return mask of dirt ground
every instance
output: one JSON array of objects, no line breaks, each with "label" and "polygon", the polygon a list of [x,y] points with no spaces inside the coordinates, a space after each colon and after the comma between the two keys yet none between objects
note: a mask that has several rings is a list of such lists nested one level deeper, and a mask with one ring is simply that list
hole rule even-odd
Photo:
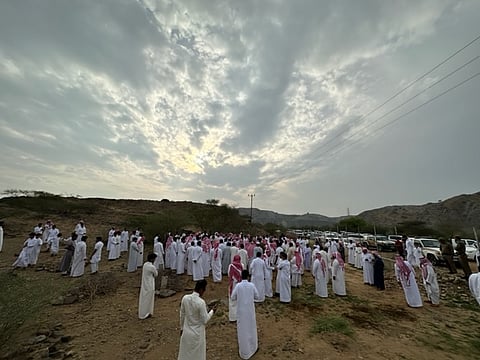
[{"label": "dirt ground", "polygon": [[[313,295],[313,281],[309,271],[304,274],[302,288],[292,290],[293,302],[288,305],[280,304],[277,298],[267,299],[264,303],[256,305],[259,350],[253,359],[385,359],[473,359],[472,354],[480,352],[480,340],[476,336],[480,330],[480,307],[469,294],[465,282],[455,279],[442,288],[441,307],[432,307],[425,303],[423,308],[415,309],[407,307],[402,290],[393,278],[391,253],[384,253],[387,289],[382,292],[363,284],[361,271],[346,267],[347,297],[341,298],[331,295],[325,300]],[[12,275],[10,267],[23,242],[23,236],[6,237],[3,251],[0,255],[0,271],[6,281],[24,281],[22,285],[27,295],[18,295],[18,310],[23,297],[38,298],[41,291],[44,301],[37,310],[9,330],[9,341],[1,347],[0,358],[21,359],[60,358],[83,359],[176,359],[179,345],[179,307],[182,296],[190,291],[194,284],[185,274],[176,280],[183,290],[168,298],[156,298],[154,318],[137,320],[137,306],[141,271],[132,274],[125,271],[126,256],[114,262],[106,261],[105,250],[99,271],[112,273],[118,284],[114,292],[92,298],[87,296],[72,305],[52,306],[49,302],[60,294],[85,283],[90,276],[88,267],[84,277],[77,279],[62,277],[59,273],[38,270],[55,266],[61,260],[41,253],[37,269],[16,270]],[[217,311],[207,326],[207,359],[239,359],[235,324],[228,321],[227,282],[225,277],[220,284],[209,283],[205,296],[205,301],[221,300]],[[346,335],[333,330],[316,334],[311,330],[319,318],[341,317],[346,320],[350,334]],[[448,278],[445,268],[437,267],[440,280]],[[47,339],[34,344],[32,339],[46,332]],[[3,303],[1,312],[8,312],[17,305]],[[4,300],[10,288],[1,283]],[[47,350],[54,345],[56,352]],[[93,245],[89,242],[89,254]]]}]

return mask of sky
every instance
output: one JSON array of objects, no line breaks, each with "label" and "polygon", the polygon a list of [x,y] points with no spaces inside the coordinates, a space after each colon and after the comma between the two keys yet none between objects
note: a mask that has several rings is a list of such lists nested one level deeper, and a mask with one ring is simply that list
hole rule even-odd
[{"label": "sky", "polygon": [[250,207],[250,194],[254,194],[253,207],[288,214],[316,213],[331,216],[354,214],[382,206],[434,202],[460,194],[480,191],[479,141],[480,127],[480,38],[434,70],[429,71],[480,35],[480,1],[470,0],[367,0],[363,1],[277,0],[254,1],[166,0],[19,0],[0,3],[0,189],[40,190],[60,194],[97,197],[205,202],[209,198],[237,207]]}]

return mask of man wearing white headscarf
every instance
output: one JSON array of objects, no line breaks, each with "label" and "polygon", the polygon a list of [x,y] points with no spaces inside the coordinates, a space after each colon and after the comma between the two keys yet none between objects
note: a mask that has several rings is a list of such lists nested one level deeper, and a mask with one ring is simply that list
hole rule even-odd
[{"label": "man wearing white headscarf", "polygon": [[423,306],[422,300],[419,291],[415,276],[414,270],[412,266],[409,262],[404,260],[401,256],[396,256],[394,267],[397,280],[401,284],[404,291],[406,300],[408,305],[415,308]]}]

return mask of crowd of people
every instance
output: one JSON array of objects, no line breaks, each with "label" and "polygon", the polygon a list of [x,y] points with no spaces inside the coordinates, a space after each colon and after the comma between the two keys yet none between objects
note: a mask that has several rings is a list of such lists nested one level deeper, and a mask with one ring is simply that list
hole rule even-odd
[{"label": "crowd of people", "polygon": [[[312,242],[303,236],[295,239],[284,236],[277,237],[214,233],[168,234],[164,240],[157,234],[153,239],[153,250],[144,263],[145,237],[140,229],[131,232],[112,227],[107,235],[106,248],[108,261],[115,261],[127,253],[126,271],[130,273],[143,269],[138,309],[139,320],[153,316],[156,285],[155,279],[161,271],[168,269],[178,275],[190,277],[196,284],[194,293],[184,296],[181,302],[180,318],[182,331],[180,346],[179,359],[201,358],[205,358],[205,325],[212,316],[214,309],[208,311],[203,297],[210,275],[213,283],[220,283],[225,276],[228,282],[228,319],[237,324],[239,354],[242,359],[248,359],[258,350],[258,343],[254,304],[264,302],[266,298],[278,297],[280,303],[290,303],[292,299],[292,288],[302,287],[303,277],[307,271],[313,277],[315,286],[314,293],[321,298],[329,297],[329,287],[334,296],[346,296],[345,273],[346,262],[353,269],[361,269],[364,284],[374,287],[379,291],[385,290],[384,272],[385,264],[380,254],[363,247],[351,240],[347,244],[333,239]],[[42,248],[52,257],[58,256],[60,246],[64,246],[65,250],[56,270],[65,276],[78,277],[84,275],[86,264],[90,264],[92,274],[98,273],[104,245],[103,237],[96,237],[92,253],[87,255],[87,229],[83,221],[79,221],[68,238],[63,238],[62,233],[50,220],[36,225],[26,240],[13,266],[18,269],[36,265]],[[403,289],[408,306],[415,308],[424,306],[417,282],[415,269],[419,269],[429,304],[439,306],[440,292],[435,269],[419,248],[413,245],[413,241],[404,236],[402,250],[397,252],[394,263],[395,277]],[[472,292],[480,304],[480,279],[473,273],[470,284]]]}]

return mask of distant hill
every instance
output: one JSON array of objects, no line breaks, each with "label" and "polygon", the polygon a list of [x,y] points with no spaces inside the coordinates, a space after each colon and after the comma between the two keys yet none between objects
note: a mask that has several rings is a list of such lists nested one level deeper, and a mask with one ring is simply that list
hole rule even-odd
[{"label": "distant hill", "polygon": [[448,233],[461,230],[466,233],[472,233],[472,227],[475,227],[480,233],[480,192],[472,194],[465,194],[453,197],[446,200],[435,203],[429,203],[422,205],[401,205],[389,206],[366,211],[357,215],[369,223],[374,224],[381,224],[384,226],[394,226],[402,223],[419,221],[424,222],[426,226]]},{"label": "distant hill", "polygon": [[[318,227],[334,225],[344,217],[329,217],[317,214],[313,214],[309,213],[301,215],[290,215],[280,214],[276,212],[267,210],[262,210],[254,208],[252,211],[253,218],[253,222],[263,224],[271,223],[280,225],[287,228],[302,228],[312,226]],[[238,208],[240,216],[250,216],[250,208]]]},{"label": "distant hill", "polygon": [[[466,233],[472,233],[472,227],[476,227],[480,234],[480,192],[472,194],[464,194],[436,203],[429,203],[422,205],[400,205],[388,206],[376,209],[365,211],[357,215],[368,223],[379,226],[392,227],[399,225],[403,223],[414,222],[423,223],[425,227],[431,228],[446,233],[458,231],[462,231]],[[262,210],[253,208],[253,221],[260,224],[273,223],[289,228],[300,228],[312,226],[319,227],[333,225],[345,217],[329,217],[322,215],[309,213],[301,215],[286,215],[267,210]],[[240,215],[250,217],[250,208],[238,208]]]}]

